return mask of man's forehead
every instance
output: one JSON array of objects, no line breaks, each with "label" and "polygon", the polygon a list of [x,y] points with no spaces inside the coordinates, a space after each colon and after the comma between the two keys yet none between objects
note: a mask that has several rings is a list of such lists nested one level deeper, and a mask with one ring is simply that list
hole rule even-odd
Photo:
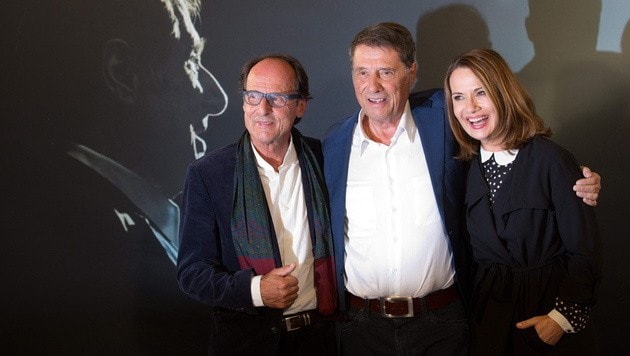
[{"label": "man's forehead", "polygon": [[406,67],[405,63],[401,60],[399,56],[394,57],[396,58],[377,57],[365,58],[353,58],[352,65],[352,69],[378,69],[394,69],[402,67]]},{"label": "man's forehead", "polygon": [[401,56],[400,52],[396,48],[388,46],[366,45],[360,45],[355,48],[352,57],[352,61],[363,60],[377,60],[394,59],[398,59],[402,64]]},{"label": "man's forehead", "polygon": [[267,58],[254,65],[251,69],[247,77],[247,84],[251,86],[253,84],[282,87],[293,87],[295,77],[295,73],[290,65],[284,61],[272,58]]}]

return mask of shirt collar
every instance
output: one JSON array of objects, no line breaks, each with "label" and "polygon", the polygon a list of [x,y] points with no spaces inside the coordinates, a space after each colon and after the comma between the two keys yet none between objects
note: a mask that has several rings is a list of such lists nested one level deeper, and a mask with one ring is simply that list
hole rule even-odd
[{"label": "shirt collar", "polygon": [[495,161],[500,165],[506,165],[514,161],[518,153],[519,149],[505,150],[494,152],[488,151],[480,147],[481,161],[486,162],[494,153]]},{"label": "shirt collar", "polygon": [[[293,140],[291,135],[289,145],[287,151],[284,156],[282,164],[278,167],[278,171],[282,170],[283,168],[288,166],[296,161],[297,161],[297,154],[293,145]],[[267,172],[275,172],[275,170],[258,152],[252,143],[252,147],[256,160],[258,166],[263,169]]]},{"label": "shirt collar", "polygon": [[[409,142],[413,142],[416,136],[417,130],[411,111],[409,101],[407,101],[396,131],[392,138],[390,147],[392,145],[406,132]],[[365,149],[369,144],[374,142],[367,137],[361,124],[364,114],[363,110],[359,111],[355,132],[355,138],[358,139],[361,145],[361,153],[363,153]]]},{"label": "shirt collar", "polygon": [[401,132],[406,132],[409,142],[413,142],[415,139],[417,131],[417,128],[411,112],[409,101],[407,101],[404,111],[401,117],[401,120],[399,124],[399,128],[397,132],[396,137],[403,133]]}]

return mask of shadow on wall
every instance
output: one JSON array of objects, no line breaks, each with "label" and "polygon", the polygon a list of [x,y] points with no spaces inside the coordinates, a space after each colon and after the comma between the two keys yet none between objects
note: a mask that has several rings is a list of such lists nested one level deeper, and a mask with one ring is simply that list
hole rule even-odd
[{"label": "shadow on wall", "polygon": [[[630,187],[624,179],[630,175],[630,163],[624,148],[630,128],[630,23],[626,26],[622,41],[622,54],[596,51],[601,5],[599,0],[560,0],[556,1],[530,0],[530,14],[525,23],[529,37],[535,47],[535,56],[518,74],[534,99],[539,114],[554,131],[553,139],[574,154],[577,160],[601,174],[604,186],[597,210],[604,247],[604,267],[599,303],[594,312],[594,320],[597,324],[603,354],[619,353],[620,348],[619,340],[623,340],[630,332],[627,322],[630,310],[630,255],[630,226],[626,223],[630,212]],[[417,22],[418,78],[415,89],[442,86],[443,72],[454,57],[472,48],[491,48],[487,25],[475,8],[464,5],[449,5],[423,15]]]},{"label": "shadow on wall", "polygon": [[535,57],[522,70],[519,74],[534,98],[539,113],[554,130],[554,139],[569,149],[580,162],[593,168],[602,175],[604,187],[597,211],[604,245],[604,265],[600,299],[596,312],[602,350],[607,354],[619,352],[619,340],[630,334],[630,328],[627,324],[630,310],[630,269],[628,265],[630,246],[630,228],[628,224],[630,188],[625,178],[630,174],[630,160],[623,148],[627,146],[627,136],[630,131],[630,52],[627,43],[630,36],[627,25],[623,38],[624,44],[622,53],[598,52],[596,48],[601,10],[601,2],[597,0],[568,0],[556,1],[530,0],[530,14],[526,21],[527,32],[535,48]]},{"label": "shadow on wall", "polygon": [[443,77],[449,63],[457,56],[469,50],[476,48],[491,48],[488,26],[477,10],[471,6],[458,4],[442,7],[421,16],[417,23],[416,32],[416,49],[418,64],[418,72],[414,92],[430,88],[443,87]]}]

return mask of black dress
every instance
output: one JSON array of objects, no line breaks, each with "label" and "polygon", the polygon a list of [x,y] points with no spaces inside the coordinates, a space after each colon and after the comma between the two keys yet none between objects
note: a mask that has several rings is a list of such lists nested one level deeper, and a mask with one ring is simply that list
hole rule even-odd
[{"label": "black dress", "polygon": [[592,322],[584,323],[566,315],[574,327],[581,330],[574,334],[565,333],[554,347],[541,341],[534,328],[520,330],[515,327],[515,323],[540,315],[547,315],[552,309],[561,307],[558,302],[582,307],[587,310],[595,303],[600,276],[601,260],[600,244],[594,211],[572,192],[573,183],[582,176],[574,159],[567,151],[545,138],[537,137],[520,149],[511,169],[503,169],[498,187],[488,183],[479,159],[472,162],[467,181],[466,212],[467,224],[477,268],[471,308],[471,351],[472,355],[589,354],[598,353]]}]

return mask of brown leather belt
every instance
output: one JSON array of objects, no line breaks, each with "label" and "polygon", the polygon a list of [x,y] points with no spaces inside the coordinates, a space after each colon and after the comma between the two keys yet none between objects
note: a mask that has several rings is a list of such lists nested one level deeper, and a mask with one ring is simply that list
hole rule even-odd
[{"label": "brown leather belt", "polygon": [[421,298],[404,297],[396,296],[373,299],[364,299],[356,296],[350,293],[346,293],[350,305],[359,308],[366,308],[385,317],[392,318],[412,317],[424,314],[429,311],[440,309],[458,300],[458,293],[454,285],[451,287],[431,293]]},{"label": "brown leather belt", "polygon": [[302,312],[286,316],[280,320],[280,326],[282,330],[287,331],[291,331],[299,329],[306,326],[312,325],[316,323],[321,319],[317,310],[310,310],[308,311]]}]

